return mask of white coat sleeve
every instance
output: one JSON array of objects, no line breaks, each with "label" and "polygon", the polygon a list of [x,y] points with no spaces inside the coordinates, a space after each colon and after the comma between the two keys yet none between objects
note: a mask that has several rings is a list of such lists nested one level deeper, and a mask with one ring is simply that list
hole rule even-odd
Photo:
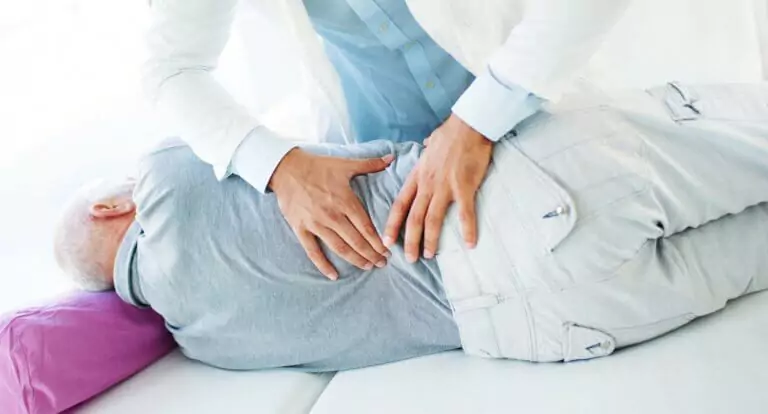
[{"label": "white coat sleeve", "polygon": [[149,57],[144,69],[143,80],[145,91],[164,122],[168,123],[190,146],[198,157],[212,165],[218,178],[222,179],[231,173],[230,163],[243,140],[250,135],[254,141],[249,146],[249,163],[260,166],[255,170],[262,171],[247,178],[248,182],[260,191],[264,191],[272,172],[282,158],[294,145],[265,130],[265,127],[241,105],[214,79],[212,72],[216,69],[220,55],[228,41],[237,6],[238,0],[151,0],[152,20],[147,36]]},{"label": "white coat sleeve", "polygon": [[488,69],[500,82],[509,86],[521,87],[539,97],[549,100],[556,100],[586,65],[599,48],[605,37],[625,12],[631,0],[526,0],[522,21],[514,27],[506,42],[491,58],[488,63]]}]

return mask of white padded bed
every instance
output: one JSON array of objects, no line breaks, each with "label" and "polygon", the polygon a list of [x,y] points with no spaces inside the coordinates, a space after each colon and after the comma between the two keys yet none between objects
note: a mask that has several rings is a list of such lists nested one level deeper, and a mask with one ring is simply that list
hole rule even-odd
[{"label": "white padded bed", "polygon": [[340,413],[391,414],[455,413],[492,414],[511,412],[553,414],[640,414],[721,413],[768,414],[768,291],[739,299],[722,311],[657,340],[618,352],[609,358],[569,364],[535,364],[512,361],[495,361],[469,357],[458,351],[332,375],[317,375],[283,371],[255,372],[233,372],[217,370],[185,359],[176,351],[133,378],[83,407],[78,412],[89,414],[145,413],[150,414],[257,413],[272,414],[336,414]]},{"label": "white padded bed", "polygon": [[582,363],[560,364],[535,364],[512,361],[481,360],[453,352],[377,367],[336,374],[310,413],[315,414],[355,413],[378,414],[466,413],[479,414],[513,413],[572,414],[677,414],[684,413],[707,414],[737,413],[742,414],[768,414],[768,291],[738,300],[724,311],[693,323],[689,326],[657,340],[618,352],[610,357]]},{"label": "white padded bed", "polygon": [[[178,351],[76,411],[90,414],[149,413],[168,414],[223,413],[336,414],[357,413],[538,413],[633,414],[723,413],[768,414],[768,292],[752,295],[733,303],[724,311],[701,320],[660,339],[619,352],[608,358],[573,364],[534,364],[476,359],[456,351],[378,367],[327,375],[315,375],[284,371],[256,372],[227,372],[185,360]],[[672,78],[685,81],[755,81],[762,77],[766,9],[764,0],[640,0],[587,72],[587,78],[605,87],[647,85]],[[713,28],[728,27],[730,36],[712,36]],[[297,124],[292,116],[284,116],[285,124]],[[664,66],[650,63],[664,60]]]},{"label": "white padded bed", "polygon": [[281,370],[258,372],[235,372],[216,369],[188,360],[177,350],[134,377],[75,411],[79,413],[131,414],[135,413],[154,414],[266,413],[299,414],[308,413],[334,374],[311,374]]}]

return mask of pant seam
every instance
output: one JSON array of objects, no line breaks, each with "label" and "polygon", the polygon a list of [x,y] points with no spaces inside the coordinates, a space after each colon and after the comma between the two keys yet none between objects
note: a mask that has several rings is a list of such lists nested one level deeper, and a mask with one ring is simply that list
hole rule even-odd
[{"label": "pant seam", "polygon": [[[503,241],[489,221],[489,219],[486,214],[483,220],[491,232],[497,245],[501,247],[500,249],[509,265],[511,274],[510,276],[526,318],[529,337],[529,350],[530,360],[534,360],[534,358],[538,353],[538,346],[536,338],[536,331],[532,314],[528,300],[526,290],[521,288],[516,265],[513,259],[510,255]],[[520,211],[519,205],[513,197],[510,197],[514,206],[515,210]],[[492,323],[494,330],[494,336],[496,339],[498,348],[501,349],[495,330],[495,323]],[[503,180],[499,183],[507,193],[509,190]],[[500,294],[498,298],[501,304],[503,298]],[[499,171],[494,165],[494,172],[499,173]],[[519,217],[519,213],[513,216]],[[541,181],[541,177],[536,178]],[[504,299],[503,302],[508,302]]]}]

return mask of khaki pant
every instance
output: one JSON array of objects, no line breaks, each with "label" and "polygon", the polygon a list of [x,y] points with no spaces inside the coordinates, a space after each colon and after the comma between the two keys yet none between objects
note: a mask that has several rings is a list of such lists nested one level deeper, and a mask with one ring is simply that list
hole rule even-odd
[{"label": "khaki pant", "polygon": [[568,361],[609,355],[617,348],[656,338],[700,316],[722,309],[728,300],[768,287],[768,204],[768,170],[768,86],[763,84],[694,86],[673,83],[656,89],[614,96],[574,96],[523,123],[515,136],[506,138],[496,146],[491,167],[478,196],[479,244],[473,251],[463,247],[456,210],[449,211],[437,258],[466,352],[475,355],[536,361]]}]

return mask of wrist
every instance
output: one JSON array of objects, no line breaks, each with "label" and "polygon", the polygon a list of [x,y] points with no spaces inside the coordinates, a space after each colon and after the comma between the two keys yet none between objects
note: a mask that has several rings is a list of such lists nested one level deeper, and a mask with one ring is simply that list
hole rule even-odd
[{"label": "wrist", "polygon": [[284,155],[273,172],[268,183],[268,188],[273,192],[279,192],[285,183],[290,180],[293,175],[294,167],[296,165],[300,165],[301,159],[304,154],[299,148],[293,148]]},{"label": "wrist", "polygon": [[454,113],[449,118],[446,122],[451,130],[455,132],[453,135],[463,140],[480,145],[493,145],[493,141],[489,139],[471,126]]}]

